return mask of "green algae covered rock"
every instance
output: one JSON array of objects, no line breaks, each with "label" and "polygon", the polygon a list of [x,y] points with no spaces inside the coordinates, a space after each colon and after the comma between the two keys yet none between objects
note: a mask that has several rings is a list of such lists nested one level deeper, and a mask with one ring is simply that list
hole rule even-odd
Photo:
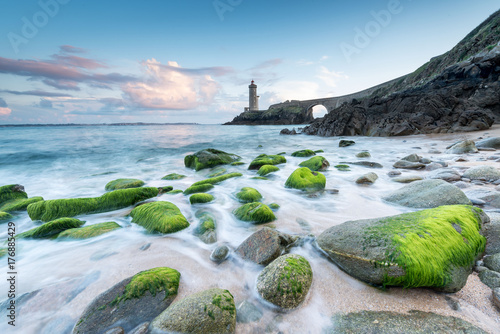
[{"label": "green algae covered rock", "polygon": [[356,157],[361,158],[367,158],[371,157],[371,154],[367,151],[363,151],[358,153],[357,152]]},{"label": "green algae covered rock", "polygon": [[273,172],[279,171],[280,170],[279,167],[272,165],[264,165],[260,167],[257,173],[258,175],[263,176],[264,176]]},{"label": "green algae covered rock", "polygon": [[207,203],[212,201],[215,199],[213,195],[205,193],[196,193],[192,195],[191,195],[189,199],[190,203],[193,204]]},{"label": "green algae covered rock", "polygon": [[264,165],[275,165],[283,163],[286,163],[286,158],[280,155],[270,155],[262,154],[258,156],[250,163],[250,164],[248,168],[250,170],[257,170]]},{"label": "green algae covered rock", "polygon": [[66,230],[60,233],[57,238],[60,239],[64,238],[73,239],[86,239],[94,237],[113,231],[113,230],[121,228],[121,226],[115,222],[103,222],[105,223],[100,223],[92,225],[79,228],[74,228]]},{"label": "green algae covered rock", "polygon": [[244,165],[246,163],[239,161],[237,161],[232,163],[229,165],[236,166]]},{"label": "green algae covered rock", "polygon": [[120,189],[136,188],[141,187],[145,184],[142,180],[136,179],[117,179],[107,183],[104,190],[108,191]]},{"label": "green algae covered rock", "polygon": [[80,227],[86,223],[75,218],[60,218],[55,220],[45,223],[38,227],[34,228],[22,233],[17,235],[17,238],[31,238],[35,239],[50,238],[56,236],[60,233],[66,230],[71,229],[76,229]]},{"label": "green algae covered rock", "polygon": [[11,214],[6,212],[0,211],[0,223],[3,222],[5,222],[10,220],[14,217]]},{"label": "green algae covered rock", "polygon": [[176,189],[166,192],[166,194],[173,195],[181,193],[183,193],[183,191],[179,189]]},{"label": "green algae covered rock", "polygon": [[213,169],[209,175],[207,176],[210,178],[216,177],[225,174],[227,171],[228,170],[222,167],[218,167],[218,168]]},{"label": "green algae covered rock", "polygon": [[326,179],[324,175],[318,172],[312,172],[308,167],[303,167],[297,169],[290,175],[285,184],[285,188],[292,188],[307,191],[321,190],[325,188],[326,183]]},{"label": "green algae covered rock", "polygon": [[20,198],[7,201],[0,205],[0,211],[6,212],[10,212],[26,210],[27,206],[31,204],[36,202],[43,201],[43,197],[33,197],[31,198]]},{"label": "green algae covered rock", "polygon": [[18,184],[14,184],[10,185],[0,186],[0,204],[3,204],[4,202],[16,199],[24,199],[28,198],[23,186]]},{"label": "green algae covered rock", "polygon": [[480,233],[483,224],[489,222],[489,218],[481,209],[465,205],[451,205],[388,217],[346,222],[329,228],[317,238],[317,244],[329,257],[335,263],[350,275],[368,283],[385,286],[402,286],[406,288],[421,287],[430,287],[446,292],[455,292],[461,289],[465,284],[477,257],[484,252],[486,240]]},{"label": "green algae covered rock", "polygon": [[262,195],[255,189],[250,187],[245,187],[241,189],[241,191],[236,194],[237,199],[241,202],[244,203],[258,202],[262,199]]},{"label": "green algae covered rock", "polygon": [[291,155],[294,157],[308,157],[316,155],[317,154],[313,151],[308,149],[304,150],[302,150],[294,152]]},{"label": "green algae covered rock", "polygon": [[199,223],[195,229],[194,234],[200,238],[200,240],[207,244],[211,244],[217,242],[216,227],[216,222],[214,217],[210,214],[206,212],[203,212],[200,214],[195,215],[200,219]]},{"label": "green algae covered rock", "polygon": [[280,207],[280,205],[276,203],[273,203],[269,204],[269,207],[274,211],[278,210]]},{"label": "green algae covered rock", "polygon": [[193,294],[175,303],[169,307],[152,321],[149,328],[151,333],[182,333],[205,334],[217,334],[234,333],[236,324],[236,309],[233,297],[229,291],[217,288],[214,288]]},{"label": "green algae covered rock", "polygon": [[162,180],[179,180],[184,178],[187,176],[175,173],[172,173],[167,175],[163,177],[162,176]]},{"label": "green algae covered rock", "polygon": [[94,299],[87,307],[74,328],[73,333],[78,334],[90,333],[99,334],[103,334],[111,328],[119,326],[127,333],[131,332],[135,327],[145,322],[151,321],[170,305],[177,295],[180,278],[180,274],[177,270],[166,267],[159,267],[143,271],[118,283]]},{"label": "green algae covered rock", "polygon": [[310,169],[312,171],[322,171],[327,169],[330,165],[329,163],[324,157],[320,156],[315,156],[299,164],[300,167],[306,167]]},{"label": "green algae covered rock", "polygon": [[238,208],[233,212],[237,218],[243,221],[252,222],[258,224],[267,223],[276,220],[275,216],[271,209],[266,205],[259,202],[253,202],[244,205]]},{"label": "green algae covered rock", "polygon": [[218,165],[229,164],[233,162],[237,161],[241,159],[239,156],[222,151],[214,149],[207,149],[196,152],[195,154],[186,156],[184,159],[185,166],[189,168],[195,169],[197,171],[207,168],[211,168]]},{"label": "green algae covered rock", "polygon": [[191,187],[196,186],[198,186],[208,184],[215,185],[224,181],[231,178],[237,177],[241,177],[243,175],[240,173],[234,172],[210,178],[193,183]]},{"label": "green algae covered rock", "polygon": [[268,265],[259,275],[257,279],[257,290],[263,299],[283,309],[295,309],[299,304],[305,300],[313,279],[313,273],[309,262],[302,256],[295,254],[288,254],[279,257]]},{"label": "green algae covered rock", "polygon": [[134,208],[130,214],[133,219],[132,222],[142,226],[148,231],[152,233],[165,233],[163,234],[173,233],[184,229],[188,227],[189,223],[177,206],[172,203],[164,201],[156,201],[158,202],[147,203]]},{"label": "green algae covered rock", "polygon": [[154,187],[146,187],[142,188],[122,189],[109,192],[99,197],[91,198],[60,199],[56,200],[46,200],[30,204],[27,208],[29,217],[33,220],[37,220],[48,221],[63,217],[73,217],[79,215],[106,212],[124,208],[158,195],[158,189]]},{"label": "green algae covered rock", "polygon": [[208,191],[214,188],[215,187],[211,184],[202,184],[200,185],[193,185],[188,188],[183,192],[185,196],[186,195],[189,195],[197,193],[203,193]]}]

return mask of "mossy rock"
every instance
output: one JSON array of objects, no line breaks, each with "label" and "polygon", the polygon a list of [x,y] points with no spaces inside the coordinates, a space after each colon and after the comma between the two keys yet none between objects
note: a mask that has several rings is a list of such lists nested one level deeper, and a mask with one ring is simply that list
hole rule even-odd
[{"label": "mossy rock", "polygon": [[304,150],[302,150],[294,152],[291,155],[294,157],[308,157],[316,155],[317,154],[313,151],[308,149]]},{"label": "mossy rock", "polygon": [[482,225],[489,222],[489,218],[481,209],[464,205],[451,205],[388,217],[346,222],[332,227],[323,232],[317,239],[318,246],[341,268],[352,276],[371,284],[385,286],[402,286],[406,288],[423,287],[433,288],[446,292],[456,292],[464,286],[477,258],[484,251],[486,240],[480,233]]},{"label": "mossy rock", "polygon": [[355,141],[349,140],[340,140],[339,145],[339,147],[346,147],[351,146],[355,144]]},{"label": "mossy rock", "polygon": [[196,216],[200,219],[200,220],[197,226],[194,231],[194,234],[200,238],[200,240],[207,244],[211,244],[217,242],[216,227],[216,222],[214,217],[206,212]]},{"label": "mossy rock", "polygon": [[295,170],[286,181],[285,186],[287,188],[292,188],[301,190],[306,191],[310,191],[321,190],[325,188],[326,182],[326,177],[322,174],[318,172],[312,172],[308,167],[303,167]]},{"label": "mossy rock", "polygon": [[0,186],[0,205],[7,201],[18,199],[24,199],[28,198],[23,186],[18,184],[14,184],[10,185]]},{"label": "mossy rock", "polygon": [[276,203],[271,203],[270,205],[269,203],[269,208],[270,208],[274,211],[278,210],[280,207],[280,205]]},{"label": "mossy rock", "polygon": [[163,177],[162,176],[162,180],[179,180],[184,178],[187,176],[175,173],[172,173],[167,175]]},{"label": "mossy rock", "polygon": [[257,290],[263,299],[283,309],[293,309],[299,306],[305,299],[312,283],[313,273],[309,262],[302,256],[295,254],[288,254],[279,257],[268,265],[259,275],[257,279]]},{"label": "mossy rock", "polygon": [[69,229],[76,229],[80,227],[85,224],[85,221],[82,221],[75,218],[61,218],[45,223],[38,227],[34,228],[22,233],[17,235],[17,238],[28,238],[39,239],[55,237],[62,232]]},{"label": "mossy rock", "polygon": [[180,274],[177,270],[166,267],[159,267],[143,271],[118,283],[111,288],[94,299],[87,307],[74,328],[73,333],[78,334],[90,333],[103,334],[111,328],[119,326],[123,328],[127,333],[142,323],[151,321],[169,306],[177,295],[180,278]]},{"label": "mossy rock", "polygon": [[69,239],[86,239],[98,236],[112,231],[121,228],[121,226],[115,222],[103,222],[105,223],[100,223],[92,225],[79,228],[74,228],[66,230],[62,232],[58,235],[58,239],[66,238]]},{"label": "mossy rock", "polygon": [[44,200],[43,197],[33,197],[31,198],[20,198],[7,201],[0,205],[0,211],[9,212],[22,211],[26,210],[28,205]]},{"label": "mossy rock", "polygon": [[183,191],[179,189],[176,189],[166,192],[166,194],[173,195],[181,193],[183,193]]},{"label": "mossy rock", "polygon": [[357,152],[356,157],[361,158],[367,158],[371,157],[371,154],[367,151],[363,151],[358,153]]},{"label": "mossy rock", "polygon": [[165,233],[163,234],[174,233],[188,227],[189,223],[177,206],[172,203],[164,201],[156,201],[158,202],[147,203],[139,206],[133,209],[129,215],[133,218],[131,222],[143,226],[148,232],[155,233]]},{"label": "mossy rock", "polygon": [[197,193],[203,193],[209,191],[214,188],[214,185],[210,184],[203,184],[201,185],[193,185],[188,188],[183,192],[185,196],[186,195],[189,195]]},{"label": "mossy rock", "polygon": [[13,219],[13,216],[9,213],[1,211],[0,212],[0,223],[8,221]]},{"label": "mossy rock", "polygon": [[250,178],[252,179],[259,180],[270,180],[266,177],[259,176],[255,177]]},{"label": "mossy rock", "polygon": [[190,203],[193,204],[198,204],[207,203],[212,201],[215,199],[213,195],[205,193],[196,193],[192,195],[191,195],[189,199]]},{"label": "mossy rock", "polygon": [[321,150],[316,150],[313,152],[317,154],[320,153],[324,153],[324,150],[320,149]]},{"label": "mossy rock", "polygon": [[142,187],[145,184],[144,181],[137,179],[118,179],[111,181],[106,184],[105,189],[106,191],[110,191],[120,189],[125,189]]},{"label": "mossy rock", "polygon": [[217,288],[207,290],[190,295],[183,299],[175,303],[169,307],[152,321],[149,328],[150,332],[155,333],[188,333],[211,334],[227,334],[235,332],[236,320],[236,309],[233,297],[229,291]]},{"label": "mossy rock", "polygon": [[330,165],[328,161],[324,157],[320,156],[316,156],[300,163],[299,166],[302,167],[306,167],[310,169],[312,171],[323,171],[327,169]]},{"label": "mossy rock", "polygon": [[271,209],[266,205],[259,202],[252,202],[254,203],[249,203],[242,206],[238,208],[233,212],[237,218],[243,221],[252,222],[257,224],[261,224],[270,222],[276,220],[275,216]]},{"label": "mossy rock", "polygon": [[241,189],[241,191],[236,194],[237,199],[241,202],[244,203],[258,202],[262,199],[262,195],[256,189],[249,187],[245,187]]},{"label": "mossy rock", "polygon": [[257,156],[250,164],[248,168],[250,170],[256,170],[260,169],[263,165],[276,165],[284,163],[286,163],[286,158],[280,155],[269,155],[264,154]]},{"label": "mossy rock", "polygon": [[264,165],[260,167],[257,173],[258,175],[263,176],[267,175],[269,174],[280,170],[279,167],[272,165]]},{"label": "mossy rock", "polygon": [[232,172],[234,173],[230,173],[222,175],[216,177],[212,177],[207,179],[196,182],[191,185],[191,187],[196,186],[198,186],[208,184],[215,185],[220,183],[228,179],[236,177],[241,177],[242,175],[243,174],[236,172]]},{"label": "mossy rock", "polygon": [[229,165],[236,166],[244,165],[246,163],[239,161],[237,161],[232,163]]},{"label": "mossy rock", "polygon": [[159,195],[161,195],[169,192],[173,190],[173,187],[171,186],[161,186],[163,187],[158,187],[159,193]]},{"label": "mossy rock", "polygon": [[194,169],[198,171],[202,169],[216,167],[214,166],[228,164],[239,160],[242,158],[237,155],[214,149],[209,149],[201,150],[192,155],[189,155],[184,158],[184,162],[186,167]]},{"label": "mossy rock", "polygon": [[207,176],[210,178],[211,178],[223,175],[223,174],[227,173],[227,169],[226,169],[222,167],[218,167],[218,168],[213,169],[209,175]]},{"label": "mossy rock", "polygon": [[142,188],[122,189],[109,192],[99,197],[89,198],[64,199],[40,201],[29,205],[27,209],[29,217],[33,220],[49,221],[63,217],[73,217],[79,215],[106,212],[124,208],[158,195],[158,189],[154,187],[140,187]]}]

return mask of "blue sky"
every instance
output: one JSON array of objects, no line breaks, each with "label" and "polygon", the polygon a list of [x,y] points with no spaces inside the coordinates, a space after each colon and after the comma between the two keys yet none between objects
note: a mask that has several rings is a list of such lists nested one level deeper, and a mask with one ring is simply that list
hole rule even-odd
[{"label": "blue sky", "polygon": [[180,122],[221,123],[232,119],[248,105],[248,85],[253,78],[258,86],[261,110],[272,104],[289,99],[307,99],[348,94],[411,72],[433,57],[449,50],[474,28],[500,7],[497,0],[466,1],[394,0],[351,1],[327,0],[273,0],[148,0],[144,1],[44,0],[0,1],[0,124],[39,123]]}]

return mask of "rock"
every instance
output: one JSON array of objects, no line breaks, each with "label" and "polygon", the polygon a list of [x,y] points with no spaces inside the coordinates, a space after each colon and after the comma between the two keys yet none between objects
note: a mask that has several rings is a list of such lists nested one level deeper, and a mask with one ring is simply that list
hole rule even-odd
[{"label": "rock", "polygon": [[340,165],[335,165],[334,168],[335,168],[339,171],[350,171],[349,165],[345,164],[338,164]]},{"label": "rock", "polygon": [[129,334],[148,334],[148,330],[150,323],[151,322],[144,322],[144,323],[138,326],[132,330]]},{"label": "rock", "polygon": [[363,151],[358,153],[357,152],[356,157],[361,158],[367,158],[371,157],[371,154],[367,151]]},{"label": "rock", "polygon": [[488,188],[481,188],[477,189],[465,190],[465,195],[473,202],[483,202],[483,206],[485,203],[491,206],[496,208],[500,208],[500,192],[492,190]]},{"label": "rock", "polygon": [[401,159],[403,161],[414,162],[421,162],[419,161],[423,158],[422,157],[416,154],[411,154],[407,156]]},{"label": "rock", "polygon": [[316,156],[300,163],[299,166],[302,167],[306,167],[310,169],[312,171],[323,171],[327,169],[330,165],[329,163],[324,157],[320,156]]},{"label": "rock", "polygon": [[213,195],[205,193],[196,193],[192,195],[189,197],[190,204],[198,204],[207,203],[212,201],[215,199]]},{"label": "rock", "polygon": [[306,167],[302,167],[297,169],[290,175],[285,184],[285,188],[292,188],[307,191],[321,190],[325,188],[326,182],[326,177],[322,174],[318,172],[314,172]]},{"label": "rock", "polygon": [[283,104],[271,106],[266,112],[256,111],[246,111],[237,116],[230,122],[223,124],[226,125],[283,125],[306,124],[311,123],[314,119],[312,113],[304,111],[300,107],[285,103]]},{"label": "rock", "polygon": [[185,195],[189,195],[197,193],[204,193],[214,188],[214,185],[210,184],[201,184],[203,185],[191,186],[184,191],[183,194]]},{"label": "rock", "polygon": [[451,154],[456,154],[473,153],[477,153],[479,149],[477,149],[474,141],[470,140],[465,140],[454,144],[447,148],[446,152],[444,153]]},{"label": "rock", "polygon": [[443,153],[439,150],[435,149],[431,149],[427,152],[430,154],[440,154]]},{"label": "rock", "polygon": [[355,144],[355,142],[351,140],[340,140],[339,145],[339,147],[346,147],[351,146]]},{"label": "rock", "polygon": [[262,195],[255,189],[250,187],[243,187],[240,192],[236,193],[236,198],[240,201],[238,202],[245,203],[257,202],[262,199]]},{"label": "rock", "polygon": [[363,311],[355,313],[341,314],[337,314],[332,317],[332,326],[327,328],[322,331],[323,334],[343,333],[369,333],[373,334],[377,333],[384,334],[409,333],[414,334],[443,333],[450,333],[486,334],[486,332],[470,323],[456,317],[439,315],[434,313],[411,310],[406,314],[383,311]]},{"label": "rock", "polygon": [[245,300],[245,301],[241,302],[237,307],[237,315],[236,319],[238,323],[245,323],[256,322],[260,320],[263,316],[263,312],[257,307],[253,304]]},{"label": "rock", "polygon": [[492,291],[492,297],[493,303],[499,310],[500,308],[500,288],[494,288]]},{"label": "rock", "polygon": [[159,195],[163,195],[163,194],[171,192],[173,189],[173,187],[171,186],[164,186],[162,187],[158,187]]},{"label": "rock", "polygon": [[236,317],[236,310],[233,297],[229,291],[216,288],[215,288],[193,294],[173,304],[165,310],[152,321],[149,328],[151,333],[163,333],[167,332],[184,333],[216,334],[231,333],[235,333]]},{"label": "rock", "polygon": [[28,197],[23,186],[18,184],[14,184],[10,185],[0,186],[0,205],[1,205],[5,202],[17,199],[24,199],[28,198]]},{"label": "rock", "polygon": [[445,292],[456,292],[464,286],[478,256],[483,252],[486,240],[479,232],[484,222],[485,226],[489,219],[483,211],[474,206],[446,206],[388,217],[352,221],[331,227],[322,233],[317,239],[317,245],[327,254],[329,258],[350,275],[365,282],[381,286],[430,287]]},{"label": "rock", "polygon": [[276,220],[275,216],[271,209],[266,205],[259,202],[251,202],[253,203],[248,203],[238,208],[233,212],[235,216],[239,219],[243,221],[256,223],[257,224],[261,224],[270,222]]},{"label": "rock", "polygon": [[13,216],[10,214],[6,212],[0,211],[0,222],[5,222],[13,219]]},{"label": "rock", "polygon": [[172,203],[164,201],[156,201],[158,202],[147,203],[134,208],[130,214],[132,218],[132,222],[142,226],[149,232],[154,233],[162,233],[166,234],[170,233],[174,233],[189,227],[189,223],[178,208]]},{"label": "rock", "polygon": [[483,262],[484,260],[484,265],[491,270],[498,272],[500,272],[500,253],[498,253],[493,255],[484,257]]},{"label": "rock", "polygon": [[457,181],[461,180],[461,176],[455,169],[451,168],[443,168],[432,171],[428,175],[427,173],[427,178],[430,179],[440,179],[449,182]]},{"label": "rock", "polygon": [[270,205],[269,203],[269,208],[270,208],[274,211],[278,210],[280,207],[280,205],[276,203],[271,203]]},{"label": "rock", "polygon": [[415,181],[399,189],[382,198],[385,200],[392,203],[408,207],[417,208],[431,208],[443,205],[463,204],[470,205],[471,203],[467,197],[460,189],[455,186],[450,184],[445,181],[436,179]]},{"label": "rock", "polygon": [[279,167],[272,165],[264,165],[260,167],[257,173],[258,175],[263,176],[267,175],[269,174],[280,170]]},{"label": "rock", "polygon": [[74,334],[85,333],[92,333],[99,334],[104,333],[109,329],[116,327],[118,324],[127,332],[139,325],[154,318],[158,315],[170,305],[177,295],[180,277],[180,273],[177,270],[165,267],[159,267],[141,272],[120,282],[94,299],[86,308],[76,325],[73,331]]},{"label": "rock", "polygon": [[22,211],[26,210],[28,205],[34,203],[45,200],[42,198],[44,197],[34,197],[30,198],[21,198],[9,200],[5,202],[0,205],[0,211],[9,213],[17,211]]},{"label": "rock", "polygon": [[382,168],[384,167],[380,164],[376,162],[366,161],[356,161],[354,162],[341,162],[341,164],[347,164],[356,165],[369,168]]},{"label": "rock", "polygon": [[137,179],[118,179],[111,181],[106,184],[105,189],[106,191],[110,191],[120,189],[136,188],[141,187],[145,184],[144,181]]},{"label": "rock", "polygon": [[246,163],[239,161],[237,161],[230,164],[232,166],[238,166],[243,165]]},{"label": "rock", "polygon": [[314,153],[314,151],[307,149],[306,150],[302,150],[294,152],[292,154],[293,157],[308,157],[313,156],[317,153]]},{"label": "rock", "polygon": [[222,167],[219,167],[212,169],[209,175],[207,176],[210,178],[212,178],[223,175],[223,173],[224,175],[227,171],[228,170]]},{"label": "rock", "polygon": [[495,181],[499,179],[500,179],[500,172],[497,168],[490,166],[474,166],[464,172],[463,177],[472,180],[476,180]]},{"label": "rock", "polygon": [[280,130],[280,135],[297,135],[297,133],[295,129],[290,130],[287,128]]},{"label": "rock", "polygon": [[273,261],[284,253],[297,239],[296,237],[281,233],[273,229],[264,226],[262,229],[254,233],[243,242],[235,251],[243,259],[248,260],[260,265],[266,265]]},{"label": "rock", "polygon": [[199,151],[192,155],[188,155],[184,158],[184,162],[186,167],[194,169],[198,171],[202,169],[209,168],[220,165],[229,164],[242,158],[237,155],[214,149],[209,148]]},{"label": "rock", "polygon": [[402,174],[401,171],[395,170],[391,170],[393,171],[390,171],[386,174],[390,177],[393,177],[398,176]]},{"label": "rock", "polygon": [[477,148],[487,148],[500,149],[500,138],[498,137],[493,137],[495,138],[491,138],[483,139],[475,143],[475,144]]},{"label": "rock", "polygon": [[122,189],[109,192],[99,197],[93,198],[62,199],[41,201],[30,204],[27,208],[29,216],[32,220],[50,221],[58,218],[67,217],[73,217],[79,215],[111,211],[127,207],[150,198],[156,197],[159,193],[158,188],[152,187],[142,187],[140,188]]},{"label": "rock", "polygon": [[121,226],[115,222],[103,222],[105,223],[100,223],[84,227],[78,228],[74,228],[68,229],[60,233],[57,238],[60,239],[64,238],[71,239],[86,239],[98,236],[112,231],[121,228]]},{"label": "rock", "polygon": [[486,270],[478,273],[478,275],[481,281],[486,285],[492,289],[499,288],[500,286],[500,273],[490,270]]},{"label": "rock", "polygon": [[198,224],[194,231],[194,234],[199,237],[201,241],[207,244],[211,244],[217,242],[216,228],[216,224],[215,219],[213,216],[206,212],[196,213],[196,217],[200,219]]},{"label": "rock", "polygon": [[375,173],[371,172],[366,174],[365,174],[358,178],[356,181],[357,184],[372,184],[378,179],[378,175]]},{"label": "rock", "polygon": [[[179,189],[176,189],[166,192],[166,194],[173,195],[183,193],[183,191]],[[212,187],[213,189],[213,186]]]},{"label": "rock", "polygon": [[121,327],[117,327],[110,329],[105,332],[104,334],[125,334],[125,332],[123,328]]},{"label": "rock", "polygon": [[242,175],[241,173],[233,172],[235,173],[230,173],[222,175],[215,177],[208,178],[194,183],[190,186],[193,187],[210,184],[214,185],[218,184],[228,179],[236,177],[241,177]]},{"label": "rock", "polygon": [[425,170],[428,171],[433,171],[444,167],[440,164],[435,162],[431,162],[430,164],[426,165]]},{"label": "rock", "polygon": [[457,187],[461,189],[464,189],[469,187],[469,184],[463,181],[459,181],[452,184],[455,185]]},{"label": "rock", "polygon": [[458,157],[453,160],[456,162],[467,162],[470,160],[464,157]]},{"label": "rock", "polygon": [[279,164],[286,163],[286,158],[281,155],[270,155],[262,154],[258,156],[250,163],[250,164],[248,168],[250,170],[256,170],[260,169],[263,165],[275,165]]},{"label": "rock", "polygon": [[431,163],[433,162],[429,159],[427,158],[421,158],[419,162],[427,165]]},{"label": "rock", "polygon": [[39,239],[55,237],[60,233],[66,230],[78,228],[85,224],[85,222],[74,218],[61,218],[45,223],[38,227],[29,230],[20,234],[16,235],[16,238],[28,238]]},{"label": "rock", "polygon": [[162,176],[162,180],[179,180],[184,178],[187,176],[175,173],[172,173],[167,175],[163,177]]},{"label": "rock", "polygon": [[420,169],[425,168],[425,164],[423,164],[419,162],[413,162],[402,160],[400,160],[393,164],[394,169],[395,168],[406,169]]},{"label": "rock", "polygon": [[223,245],[215,248],[210,257],[211,260],[217,263],[221,263],[227,259],[229,255],[230,251],[229,247],[225,245]]},{"label": "rock", "polygon": [[422,180],[424,179],[420,176],[416,175],[403,175],[405,176],[396,177],[392,178],[392,181],[400,183],[410,183],[416,181]]},{"label": "rock", "polygon": [[483,234],[487,241],[485,252],[485,255],[492,255],[500,252],[500,213],[494,212],[489,212],[487,213],[490,218],[490,223],[484,226]]}]

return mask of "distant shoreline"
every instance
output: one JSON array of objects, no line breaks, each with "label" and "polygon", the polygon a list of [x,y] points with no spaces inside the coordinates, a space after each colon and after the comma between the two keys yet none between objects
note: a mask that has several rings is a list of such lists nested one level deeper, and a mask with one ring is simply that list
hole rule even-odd
[{"label": "distant shoreline", "polygon": [[199,123],[142,123],[114,123],[80,124],[75,123],[61,124],[0,124],[0,128],[3,127],[53,127],[57,126],[57,127],[80,126],[143,126],[166,125],[199,125]]}]

